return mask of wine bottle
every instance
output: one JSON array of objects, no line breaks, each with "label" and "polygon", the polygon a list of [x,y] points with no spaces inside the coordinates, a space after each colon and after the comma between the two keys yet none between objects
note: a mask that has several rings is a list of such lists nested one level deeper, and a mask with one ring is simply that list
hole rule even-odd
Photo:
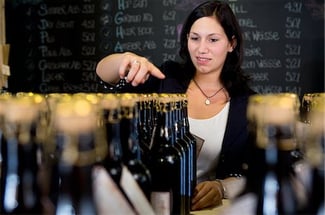
[{"label": "wine bottle", "polygon": [[98,126],[98,110],[88,100],[77,97],[73,97],[69,101],[60,101],[55,107],[53,120],[55,125],[54,134],[59,155],[58,172],[60,179],[60,183],[56,207],[55,214],[97,214],[97,207],[94,198],[92,174],[92,170],[97,163],[104,158],[107,153],[107,145],[102,143],[99,135],[103,134]]},{"label": "wine bottle", "polygon": [[182,94],[180,100],[181,100],[181,104],[179,112],[179,117],[181,125],[180,124],[181,130],[181,135],[183,140],[184,138],[187,143],[188,141],[190,153],[189,154],[190,158],[189,162],[190,162],[189,166],[190,170],[190,182],[191,180],[190,189],[190,197],[192,197],[195,187],[197,183],[196,177],[197,173],[196,174],[197,168],[196,162],[197,158],[197,152],[196,141],[195,137],[191,134],[190,129],[188,118],[187,106],[188,102],[186,96],[187,95]]},{"label": "wine bottle", "polygon": [[106,131],[106,142],[108,146],[108,153],[106,157],[103,162],[103,165],[106,169],[117,185],[119,186],[122,172],[122,149],[120,135],[120,120],[121,116],[120,109],[120,102],[116,95],[112,94],[105,94],[101,101],[101,107],[103,111],[103,125]]},{"label": "wine bottle", "polygon": [[296,98],[286,94],[268,94],[266,95],[254,95],[249,98],[249,104],[247,110],[247,116],[249,123],[249,137],[251,145],[251,152],[246,183],[243,193],[237,197],[228,213],[231,214],[237,210],[239,205],[244,204],[249,206],[241,213],[250,214],[297,214],[303,202],[299,195],[305,191],[301,187],[293,169],[293,165],[292,152],[297,148],[296,133],[296,123],[298,116]]},{"label": "wine bottle", "polygon": [[1,171],[1,181],[0,214],[41,214],[44,212],[41,202],[41,193],[38,178],[39,171],[38,158],[38,143],[36,139],[35,132],[38,115],[38,106],[33,97],[31,96],[16,96],[14,95],[1,102],[3,107],[5,106],[4,119],[2,126],[4,136],[3,136],[1,144],[1,154],[2,158]]},{"label": "wine bottle", "polygon": [[106,94],[101,98],[100,105],[101,109],[103,118],[102,126],[104,127],[106,140],[105,141],[108,147],[108,151],[107,155],[101,164],[106,170],[115,183],[127,203],[132,210],[136,211],[135,207],[130,199],[121,185],[124,164],[123,161],[123,150],[121,142],[121,109],[121,101],[116,94]]},{"label": "wine bottle", "polygon": [[148,200],[150,200],[151,182],[151,175],[149,170],[146,165],[142,161],[141,152],[139,143],[138,126],[138,112],[137,105],[138,95],[126,93],[119,96],[121,108],[121,118],[120,122],[121,130],[120,128],[121,133],[120,136],[121,138],[122,154],[123,152],[122,159],[124,163],[144,193]]},{"label": "wine bottle", "polygon": [[154,114],[155,106],[155,94],[140,94],[139,96],[139,100],[137,104],[139,117],[138,126],[139,143],[141,151],[143,162],[147,167],[148,162],[147,158],[149,157],[150,149],[150,144],[154,126],[155,122],[155,112]]},{"label": "wine bottle", "polygon": [[48,214],[54,214],[56,205],[57,205],[60,184],[59,167],[60,161],[61,145],[56,141],[60,141],[56,138],[60,138],[60,134],[56,134],[55,131],[56,131],[54,118],[55,116],[55,108],[57,104],[62,101],[67,100],[71,100],[72,94],[54,93],[50,93],[45,96],[46,100],[47,108],[46,114],[44,114],[46,120],[43,133],[45,139],[43,143],[43,157],[45,169],[45,173],[44,175],[46,179],[43,179],[47,182],[45,194],[49,200],[47,208],[52,211]]},{"label": "wine bottle", "polygon": [[193,158],[191,148],[191,143],[184,134],[182,114],[182,97],[178,94],[168,94],[172,98],[171,102],[172,106],[171,112],[173,125],[173,130],[175,138],[175,145],[179,150],[182,154],[184,164],[183,165],[184,171],[183,169],[182,175],[184,175],[182,185],[182,189],[184,193],[184,197],[183,202],[185,214],[189,214],[190,212],[191,201],[192,193],[193,174]]},{"label": "wine bottle", "polygon": [[[135,105],[133,98],[133,94],[106,94],[102,99],[102,106],[105,113],[105,116],[103,124],[106,129],[106,133],[108,148],[108,155],[102,164],[106,169],[110,176],[114,181],[116,186],[130,209],[137,214],[154,214],[153,210],[145,194],[141,188],[140,184],[136,181],[136,177],[142,177],[140,182],[146,182],[141,185],[147,185],[147,181],[142,179],[147,176],[146,172],[142,172],[144,166],[139,166],[140,160],[138,162],[139,149],[136,138],[137,133],[132,133],[133,129],[137,130],[134,123],[137,123],[134,117]],[[130,169],[134,172],[132,173],[129,169]]]},{"label": "wine bottle", "polygon": [[304,148],[305,160],[306,163],[309,168],[303,173],[301,178],[303,179],[307,192],[306,198],[308,200],[306,205],[301,212],[301,214],[305,214],[316,215],[324,214],[325,209],[324,198],[324,184],[325,176],[324,172],[325,154],[325,120],[325,93],[312,93],[308,95],[309,99],[309,108],[306,114],[307,121],[308,125],[306,135],[303,148]]},{"label": "wine bottle", "polygon": [[165,94],[161,94],[158,99],[156,108],[157,112],[156,123],[154,130],[155,131],[152,138],[150,155],[149,160],[149,167],[152,177],[151,203],[156,214],[184,214],[184,205],[182,205],[183,200],[181,183],[183,182],[182,169],[182,160],[183,158],[181,152],[175,147],[173,137],[173,126],[170,113],[171,109],[171,105],[169,97]]}]

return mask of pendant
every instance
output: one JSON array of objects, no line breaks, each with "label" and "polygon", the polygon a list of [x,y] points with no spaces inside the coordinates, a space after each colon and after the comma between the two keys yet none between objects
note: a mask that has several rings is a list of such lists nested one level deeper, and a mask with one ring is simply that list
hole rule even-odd
[{"label": "pendant", "polygon": [[211,103],[209,99],[207,98],[205,101],[206,106],[207,105],[211,105],[209,104]]}]

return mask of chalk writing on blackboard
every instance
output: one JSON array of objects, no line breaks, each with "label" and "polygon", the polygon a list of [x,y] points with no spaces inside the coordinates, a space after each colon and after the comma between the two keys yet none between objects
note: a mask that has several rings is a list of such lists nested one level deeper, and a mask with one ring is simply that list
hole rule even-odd
[{"label": "chalk writing on blackboard", "polygon": [[[44,93],[53,92],[72,92],[85,91],[95,92],[99,90],[98,78],[95,73],[96,65],[101,58],[113,52],[133,51],[144,56],[154,63],[158,65],[167,60],[178,60],[179,38],[183,23],[190,10],[204,0],[75,0],[6,0],[6,14],[7,40],[11,45],[10,58],[11,76],[9,80],[9,87],[11,91],[35,91]],[[260,93],[277,92],[293,92],[301,95],[306,92],[324,91],[324,1],[313,0],[227,0],[234,12],[242,29],[244,41],[244,59],[242,67],[252,78],[252,88]]]}]

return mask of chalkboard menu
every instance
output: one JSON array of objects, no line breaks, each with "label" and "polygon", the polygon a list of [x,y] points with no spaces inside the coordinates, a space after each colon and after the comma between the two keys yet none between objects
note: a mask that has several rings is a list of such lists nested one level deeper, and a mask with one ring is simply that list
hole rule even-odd
[{"label": "chalkboard menu", "polygon": [[[178,59],[179,35],[183,22],[190,10],[203,0],[57,0],[56,0],[6,0],[7,43],[11,44],[10,58],[11,76],[9,80],[9,91],[15,92],[22,91],[31,91],[44,93],[57,92],[97,92],[99,88],[98,79],[95,73],[97,62],[106,55],[115,52],[131,51],[145,56],[159,66],[165,60]],[[276,92],[293,92],[301,95],[306,92],[319,92],[324,90],[324,2],[320,0],[228,0],[242,28],[245,42],[244,47],[245,55],[243,67],[252,78],[252,88],[261,93]]]},{"label": "chalkboard menu", "polygon": [[293,92],[301,95],[306,92],[324,91],[324,16],[323,11],[324,5],[324,1],[306,0],[257,0],[253,1],[247,0],[237,0],[230,3],[239,20],[239,23],[243,30],[245,45],[245,59],[242,67],[253,77],[253,88],[258,92],[264,93],[273,92]]}]

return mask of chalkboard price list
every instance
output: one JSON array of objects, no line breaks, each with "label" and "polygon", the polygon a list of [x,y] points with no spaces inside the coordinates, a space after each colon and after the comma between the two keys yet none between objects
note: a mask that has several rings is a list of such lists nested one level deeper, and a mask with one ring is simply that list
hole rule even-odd
[{"label": "chalkboard price list", "polygon": [[162,17],[163,24],[161,27],[163,30],[162,35],[164,35],[162,42],[162,46],[164,51],[162,53],[161,59],[164,61],[170,60],[174,60],[176,59],[176,55],[175,50],[176,50],[178,46],[178,42],[177,40],[178,36],[177,27],[177,12],[175,8],[177,1],[175,0],[162,0],[162,12],[163,10]]},{"label": "chalkboard price list", "polygon": [[34,12],[34,19],[32,23],[32,29],[37,29],[37,31],[32,31],[33,42],[28,49],[28,53],[34,53],[33,56],[37,56],[33,62],[34,66],[30,72],[39,74],[40,83],[35,90],[42,93],[59,92],[83,92],[96,91],[98,86],[94,72],[97,63],[96,54],[96,23],[95,19],[96,15],[96,0],[62,1],[58,1],[53,2],[41,1],[37,4],[29,4],[30,10]]},{"label": "chalkboard price list", "polygon": [[100,33],[100,40],[102,44],[102,56],[105,56],[111,53],[130,51],[144,55],[149,58],[151,58],[152,52],[157,49],[157,43],[153,39],[156,34],[153,24],[156,18],[151,9],[154,8],[155,3],[148,0],[120,0],[118,1],[102,0],[102,8],[100,22],[100,28],[103,29]]},{"label": "chalkboard price list", "polygon": [[300,77],[302,61],[301,55],[302,51],[301,41],[302,33],[302,12],[303,8],[302,0],[290,0],[272,5],[272,11],[269,5],[262,1],[256,1],[254,5],[241,0],[231,0],[230,4],[238,19],[240,25],[243,31],[244,43],[244,60],[242,68],[252,77],[252,88],[256,91],[261,93],[282,92],[293,92],[299,94],[301,93],[300,81]]},{"label": "chalkboard price list", "polygon": [[129,51],[137,53],[146,57],[156,64],[159,64],[164,61],[170,59],[175,60],[178,43],[177,39],[178,37],[177,24],[176,20],[179,15],[175,8],[177,1],[173,0],[152,1],[146,0],[122,0],[116,1],[106,0],[102,0],[102,8],[100,20],[100,32],[99,32],[101,44],[101,58],[111,53]]},{"label": "chalkboard price list", "polygon": [[284,2],[284,8],[287,15],[284,22],[285,28],[285,33],[284,37],[286,42],[284,46],[285,64],[285,80],[287,84],[284,91],[293,92],[299,94],[301,93],[300,81],[301,73],[301,63],[302,65],[301,52],[302,22],[301,13],[302,15],[302,0],[292,0],[290,1]]},{"label": "chalkboard price list", "polygon": [[[183,23],[189,12],[204,0],[5,0],[6,18],[6,37],[10,46],[10,55],[9,62],[11,74],[8,80],[9,91],[33,91],[45,93],[56,92],[98,92],[100,87],[98,78],[95,72],[96,66],[100,59],[112,53],[131,51],[146,57],[155,64],[159,65],[167,60],[179,60],[180,34]],[[307,92],[324,91],[324,5],[323,1],[307,0],[226,0],[234,12],[242,29],[244,57],[242,68],[252,79],[251,86],[256,92],[263,93],[292,92],[302,95]]]},{"label": "chalkboard price list", "polygon": [[[266,28],[260,27],[264,25],[263,20],[258,19],[259,14],[263,17],[267,15],[255,13],[251,13],[250,11],[259,12],[249,4],[246,2],[238,0],[239,1],[234,0],[229,2],[229,3],[233,10],[243,31],[244,47],[244,61],[242,67],[252,78],[252,87],[255,91],[264,93],[274,91],[281,92],[281,87],[276,84],[270,84],[270,80],[272,80],[272,74],[282,69],[282,61],[278,54],[268,47],[274,47],[274,45],[279,43],[281,36],[278,28],[274,28],[270,25]],[[257,6],[263,10],[263,4]]]}]

